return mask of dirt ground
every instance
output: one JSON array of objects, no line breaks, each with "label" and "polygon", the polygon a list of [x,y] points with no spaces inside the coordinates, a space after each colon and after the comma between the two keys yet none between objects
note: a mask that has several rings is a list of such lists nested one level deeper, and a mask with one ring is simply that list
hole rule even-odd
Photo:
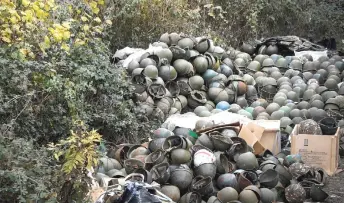
[{"label": "dirt ground", "polygon": [[[331,203],[343,203],[344,201],[344,171],[343,171],[329,178],[329,180],[325,188],[324,189],[329,195],[329,196],[326,201],[326,202]],[[344,160],[343,156],[340,160],[338,169],[344,169]]]}]

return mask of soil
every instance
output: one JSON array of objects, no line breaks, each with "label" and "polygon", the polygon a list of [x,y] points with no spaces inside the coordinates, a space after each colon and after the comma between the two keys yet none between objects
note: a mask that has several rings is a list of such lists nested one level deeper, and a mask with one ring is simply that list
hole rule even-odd
[{"label": "soil", "polygon": [[[329,180],[327,184],[324,189],[329,195],[329,196],[326,201],[328,203],[343,203],[344,201],[344,171],[336,174],[331,177],[329,177]],[[344,159],[343,156],[340,160],[338,169],[344,169]]]}]

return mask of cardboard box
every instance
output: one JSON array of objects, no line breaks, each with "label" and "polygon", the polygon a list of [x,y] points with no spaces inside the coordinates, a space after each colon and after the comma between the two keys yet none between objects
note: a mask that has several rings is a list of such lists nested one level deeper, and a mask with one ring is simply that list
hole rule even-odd
[{"label": "cardboard box", "polygon": [[339,153],[339,127],[337,130],[336,134],[331,136],[332,135],[319,135],[299,134],[299,125],[296,125],[293,130],[291,134],[291,154],[295,155],[297,154],[301,155],[303,161],[307,164],[312,166],[319,167],[323,168],[329,175],[334,175],[338,167]]},{"label": "cardboard box", "polygon": [[239,137],[243,138],[248,144],[248,145],[252,146],[255,151],[255,154],[261,154],[265,150],[267,149],[271,151],[275,155],[281,151],[280,125],[280,121],[268,120],[256,120],[254,121],[253,121],[243,125],[241,130],[239,134]]}]

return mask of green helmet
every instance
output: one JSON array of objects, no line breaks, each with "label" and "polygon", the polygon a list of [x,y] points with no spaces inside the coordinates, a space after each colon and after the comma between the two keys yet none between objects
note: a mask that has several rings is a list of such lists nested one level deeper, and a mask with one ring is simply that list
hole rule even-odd
[{"label": "green helmet", "polygon": [[324,84],[325,87],[329,89],[327,90],[331,90],[336,91],[338,90],[338,81],[334,80],[336,79],[328,78]]},{"label": "green helmet", "polygon": [[194,90],[201,90],[201,89],[204,84],[204,80],[201,76],[195,75],[197,76],[193,76],[189,78],[189,83],[190,87]]},{"label": "green helmet", "polygon": [[193,65],[197,73],[200,74],[204,73],[208,68],[209,65],[207,59],[203,56],[199,55],[201,56],[197,56],[193,61]]},{"label": "green helmet", "polygon": [[144,76],[148,77],[152,79],[157,79],[158,77],[158,70],[156,66],[152,65],[149,65],[145,67],[143,71]]},{"label": "green helmet", "polygon": [[238,58],[234,60],[234,66],[241,71],[243,71],[246,67],[246,62],[245,60],[241,58]]},{"label": "green helmet", "polygon": [[134,70],[141,67],[140,66],[140,65],[138,61],[137,60],[133,60],[128,64],[127,71],[130,75],[133,71]]},{"label": "green helmet", "polygon": [[242,154],[238,157],[237,163],[236,163],[239,169],[249,170],[253,170],[258,168],[259,167],[257,159],[255,155],[251,152],[247,152]]},{"label": "green helmet", "polygon": [[239,195],[237,191],[235,191],[237,190],[231,187],[226,187],[224,188],[217,193],[217,197],[220,202],[230,202],[238,199]]},{"label": "green helmet", "polygon": [[162,49],[155,52],[157,53],[155,53],[159,58],[163,60],[164,59],[168,60],[167,61],[167,63],[171,63],[173,56],[173,55],[172,51],[168,48],[164,48]]},{"label": "green helmet", "polygon": [[240,202],[251,203],[256,202],[260,202],[261,197],[261,193],[260,190],[255,186],[251,185],[244,188],[244,190],[240,192],[239,196],[239,200]]},{"label": "green helmet", "polygon": [[193,67],[191,63],[183,59],[178,59],[174,61],[173,66],[176,70],[178,74],[178,75],[182,76],[187,75],[194,71]]},{"label": "green helmet", "polygon": [[261,67],[260,63],[257,61],[254,61],[250,62],[250,63],[247,67],[248,70],[254,72],[260,71]]}]

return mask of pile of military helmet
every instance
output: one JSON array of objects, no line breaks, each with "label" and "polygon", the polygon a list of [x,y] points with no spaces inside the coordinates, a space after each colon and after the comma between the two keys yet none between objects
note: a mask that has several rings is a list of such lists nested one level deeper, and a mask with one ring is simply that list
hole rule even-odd
[{"label": "pile of military helmet", "polygon": [[197,138],[189,129],[176,127],[172,132],[162,127],[153,132],[150,141],[137,145],[123,144],[109,151],[106,158],[100,158],[101,164],[97,170],[96,178],[100,183],[106,177],[110,183],[106,185],[119,183],[118,179],[123,179],[129,174],[142,174],[146,183],[160,185],[159,190],[175,202],[186,203],[192,202],[197,203],[241,203],[264,203],[279,202],[300,203],[308,199],[321,202],[329,196],[322,189],[327,179],[327,173],[319,168],[313,168],[302,163],[300,157],[288,155],[285,151],[274,156],[271,152],[267,151],[260,155],[255,155],[252,149],[244,140],[237,136],[241,126],[232,125],[225,128],[218,126],[207,128]]},{"label": "pile of military helmet", "polygon": [[206,117],[218,112],[225,110],[244,115],[252,119],[277,120],[282,119],[286,129],[290,131],[290,124],[296,124],[306,119],[313,119],[318,122],[323,117],[329,115],[338,119],[342,118],[341,112],[344,108],[344,86],[341,82],[343,77],[344,63],[341,57],[336,55],[331,57],[323,56],[314,61],[311,55],[305,55],[300,58],[293,56],[282,57],[278,52],[278,47],[272,44],[266,47],[255,54],[255,48],[248,44],[244,44],[240,47],[240,51],[232,48],[226,51],[206,38],[196,38],[185,36],[175,33],[166,33],[161,36],[159,41],[151,45],[161,48],[153,53],[147,52],[137,59],[133,60],[128,64],[127,71],[132,76],[132,80],[136,87],[136,98],[140,104],[138,109],[148,115],[155,115],[164,118],[172,114],[194,110],[199,117]]}]

